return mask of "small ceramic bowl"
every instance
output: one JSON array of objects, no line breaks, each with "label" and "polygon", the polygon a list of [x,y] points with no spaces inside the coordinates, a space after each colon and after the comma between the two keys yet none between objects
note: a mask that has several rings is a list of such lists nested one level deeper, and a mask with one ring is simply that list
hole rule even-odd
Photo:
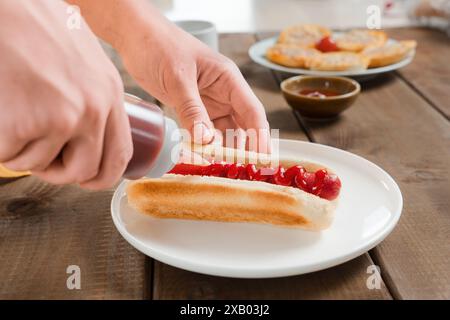
[{"label": "small ceramic bowl", "polygon": [[219,47],[218,40],[218,35],[217,30],[214,24],[208,21],[196,20],[182,20],[178,21],[173,21],[176,25],[185,31],[189,33],[216,51],[218,51]]},{"label": "small ceramic bowl", "polygon": [[312,76],[297,76],[286,79],[280,85],[284,96],[289,105],[303,116],[308,118],[321,119],[333,118],[351,106],[360,92],[360,86],[358,82],[352,79],[344,77]]}]

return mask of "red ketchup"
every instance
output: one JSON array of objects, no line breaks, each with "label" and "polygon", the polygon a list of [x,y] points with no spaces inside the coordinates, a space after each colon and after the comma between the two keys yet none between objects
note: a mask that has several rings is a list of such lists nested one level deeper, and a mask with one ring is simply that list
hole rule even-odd
[{"label": "red ketchup", "polygon": [[340,193],[341,183],[338,177],[334,174],[330,174],[324,169],[317,170],[316,172],[308,172],[301,166],[294,166],[286,169],[281,166],[275,169],[269,167],[269,173],[261,174],[261,169],[257,169],[254,164],[241,164],[215,163],[205,166],[181,163],[176,165],[169,173],[175,174],[186,175],[214,176],[227,178],[254,181],[261,181],[273,184],[295,187],[307,192],[328,200],[335,200]]},{"label": "red ketchup", "polygon": [[316,44],[316,49],[318,49],[320,51],[325,53],[328,52],[340,51],[340,50],[334,41],[328,36],[323,38]]},{"label": "red ketchup", "polygon": [[177,157],[177,149],[180,144],[180,137],[176,123],[171,119],[164,117],[163,113],[159,107],[153,104],[144,101],[137,97],[126,94],[124,103],[126,111],[128,115],[131,128],[133,147],[133,156],[129,163],[125,172],[124,177],[130,179],[137,179],[145,176],[155,178],[160,177],[173,168],[179,158],[173,159],[171,157]]},{"label": "red ketchup", "polygon": [[329,89],[304,89],[298,92],[300,93],[300,94],[308,97],[312,97],[324,99],[328,97],[331,97],[340,95],[340,93],[336,91]]}]

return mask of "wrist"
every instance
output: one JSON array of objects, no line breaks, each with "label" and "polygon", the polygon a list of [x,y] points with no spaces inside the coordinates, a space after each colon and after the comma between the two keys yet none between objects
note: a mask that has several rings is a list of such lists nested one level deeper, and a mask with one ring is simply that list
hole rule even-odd
[{"label": "wrist", "polygon": [[66,0],[66,2],[79,6],[82,15],[96,35],[110,44],[119,52],[128,46],[133,45],[138,38],[148,38],[154,32],[159,32],[160,27],[168,21],[146,0],[135,0],[131,1],[113,0]]},{"label": "wrist", "polygon": [[121,36],[116,38],[111,45],[121,54],[129,50],[129,49],[150,50],[154,49],[161,38],[168,38],[173,32],[173,27],[169,21],[156,9],[151,6],[148,6],[148,10],[137,12],[130,18],[128,22],[124,23],[119,27]]}]

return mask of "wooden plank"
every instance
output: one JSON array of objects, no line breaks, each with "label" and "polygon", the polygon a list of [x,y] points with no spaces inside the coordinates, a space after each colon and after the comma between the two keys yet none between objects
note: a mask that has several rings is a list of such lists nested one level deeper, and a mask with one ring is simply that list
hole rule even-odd
[{"label": "wooden plank", "polygon": [[[82,190],[74,186],[52,186],[32,177],[17,179],[1,179],[0,184],[0,255],[2,259],[0,266],[0,299],[139,299],[148,298],[149,287],[150,261],[130,246],[117,232],[110,217],[110,204],[112,191],[92,192]],[[154,99],[140,89],[124,69],[119,57],[115,51],[107,45],[103,44],[105,50],[117,67],[124,81],[125,90],[149,101]],[[66,285],[66,281],[69,276],[66,272],[68,265],[78,265],[81,270],[81,290],[69,290]]]},{"label": "wooden plank", "polygon": [[336,267],[322,271],[300,276],[268,279],[238,279],[209,276],[182,270],[160,263],[156,263],[154,286],[154,299],[294,299],[391,299],[383,282],[381,289],[368,289],[366,283],[368,275],[365,270],[372,264],[364,255],[356,259]]},{"label": "wooden plank", "polygon": [[[415,38],[420,43],[415,62],[401,71],[402,79],[391,74],[363,84],[363,92],[353,107],[347,111],[337,120],[330,122],[310,122],[302,120],[309,135],[316,142],[331,145],[357,153],[379,164],[391,174],[399,184],[404,198],[404,206],[403,215],[398,226],[391,236],[370,253],[374,261],[382,267],[381,271],[389,289],[395,298],[413,299],[418,298],[450,298],[450,253],[448,242],[450,235],[450,217],[448,213],[450,188],[450,175],[448,169],[450,154],[450,132],[449,124],[439,112],[447,113],[448,103],[448,91],[443,87],[450,77],[450,70],[447,63],[443,61],[448,54],[448,39],[443,43],[444,38],[437,31],[424,29],[395,29],[387,31],[390,35],[399,39]],[[427,102],[432,102],[437,111]],[[265,33],[262,38],[272,35]],[[421,73],[426,73],[427,77],[422,77]],[[280,80],[285,75],[279,75]]]},{"label": "wooden plank", "polygon": [[400,69],[399,73],[402,78],[429,101],[432,105],[445,115],[448,120],[450,117],[450,92],[449,88],[450,80],[450,66],[449,62],[450,52],[450,38],[442,31],[424,28],[399,28],[397,29],[387,30],[389,35],[394,38],[400,40],[413,39],[418,42],[415,59],[411,64],[404,68]]},{"label": "wooden plank", "polygon": [[[335,268],[307,275],[274,279],[246,280],[208,276],[181,270],[155,261],[154,272],[154,285],[152,295],[155,299],[300,299],[390,299],[390,295],[383,282],[380,290],[371,290],[366,287],[367,276],[367,267],[373,264],[369,256],[366,254]],[[245,77],[264,104],[272,127],[281,129],[280,137],[301,140],[308,140],[300,128],[295,118],[281,95],[277,84],[269,71],[251,62],[247,54],[248,47],[256,40],[252,34],[227,34],[220,37],[221,51],[235,61],[242,71]]]},{"label": "wooden plank", "polygon": [[[112,191],[92,192],[84,191],[74,186],[57,187],[46,184],[33,177],[18,179],[0,179],[0,255],[2,259],[0,266],[0,299],[138,299],[149,298],[150,287],[151,261],[131,247],[117,232],[110,217],[110,204]],[[109,45],[102,43],[104,49],[118,69],[124,82],[125,91],[136,95],[148,101],[156,101],[137,85],[124,68],[119,56]],[[66,281],[69,276],[66,272],[68,265],[78,265],[81,270],[81,290],[69,290],[66,285]]]},{"label": "wooden plank", "polygon": [[[83,190],[75,186],[52,186],[32,177],[11,180],[4,179],[0,185],[0,299],[140,299],[147,298],[147,276],[149,272],[149,266],[145,264],[145,257],[130,246],[119,234],[113,225],[110,212],[111,191],[91,192]],[[69,265],[78,265],[81,271],[81,290],[69,290],[65,284],[69,276],[66,272]]]},{"label": "wooden plank", "polygon": [[[450,42],[448,36],[443,32],[438,30],[425,28],[397,28],[386,30],[389,36],[395,39],[402,40],[412,39],[417,41],[418,45],[415,58],[411,64],[399,70],[398,75],[429,102],[432,106],[438,110],[448,119],[450,115],[450,90],[447,89],[450,82],[450,65],[447,58],[450,57]],[[279,32],[263,32],[258,34],[258,38],[262,39],[274,36]],[[276,72],[278,79],[284,79],[292,75],[285,73]]]},{"label": "wooden plank", "polygon": [[342,148],[360,155],[380,165],[391,174],[398,183],[403,193],[404,203],[403,215],[396,229],[383,243],[373,250],[373,258],[379,265],[389,288],[395,297],[407,299],[426,298],[450,299],[450,253],[449,249],[450,229],[449,201],[450,187],[450,175],[448,170],[450,155],[450,127],[448,122],[399,78],[390,75],[375,82],[363,86],[363,92],[353,107],[346,112],[336,121],[329,123],[305,122],[313,138],[317,142]]}]

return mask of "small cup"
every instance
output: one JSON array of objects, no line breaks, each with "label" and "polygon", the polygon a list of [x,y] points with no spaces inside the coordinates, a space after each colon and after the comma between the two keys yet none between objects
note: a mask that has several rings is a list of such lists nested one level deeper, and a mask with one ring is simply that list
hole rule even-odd
[{"label": "small cup", "polygon": [[189,33],[207,45],[214,50],[218,52],[218,37],[217,30],[214,24],[208,21],[196,20],[181,20],[179,21],[173,21],[176,25],[185,31]]},{"label": "small cup", "polygon": [[[352,79],[344,77],[312,76],[297,76],[286,79],[280,85],[284,97],[290,106],[299,112],[304,117],[315,119],[327,119],[334,118],[353,104],[361,90],[359,83]],[[330,90],[335,91],[333,96],[318,97],[301,94],[303,90],[313,91]]]}]

